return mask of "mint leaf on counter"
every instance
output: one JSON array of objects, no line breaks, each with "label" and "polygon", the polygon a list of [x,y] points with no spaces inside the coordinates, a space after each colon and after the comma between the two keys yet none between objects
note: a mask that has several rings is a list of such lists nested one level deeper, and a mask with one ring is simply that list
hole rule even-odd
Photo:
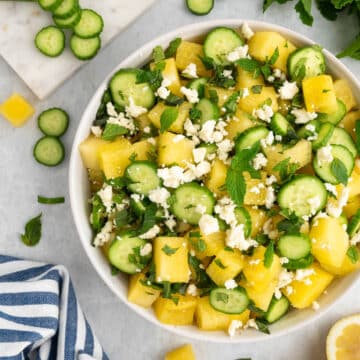
[{"label": "mint leaf on counter", "polygon": [[41,223],[41,218],[42,214],[40,213],[39,215],[31,219],[26,223],[25,228],[25,233],[21,235],[21,239],[24,244],[28,246],[35,246],[40,241],[41,235],[42,224]]}]

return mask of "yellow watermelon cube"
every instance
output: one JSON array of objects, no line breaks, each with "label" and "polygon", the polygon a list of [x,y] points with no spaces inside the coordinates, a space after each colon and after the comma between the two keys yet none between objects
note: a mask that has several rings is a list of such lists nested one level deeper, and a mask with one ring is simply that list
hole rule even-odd
[{"label": "yellow watermelon cube", "polygon": [[240,99],[238,106],[240,109],[250,114],[255,110],[262,107],[267,101],[272,102],[269,105],[275,113],[278,109],[278,102],[277,98],[278,96],[274,88],[269,86],[263,86],[260,93],[253,93],[250,89],[250,94],[245,97]]},{"label": "yellow watermelon cube", "polygon": [[218,106],[221,108],[228,99],[234,92],[235,91],[231,90],[215,86],[209,85],[205,87],[205,93],[208,98],[210,95],[210,90],[216,91],[219,100],[218,102]]},{"label": "yellow watermelon cube", "polygon": [[132,275],[131,275],[129,280],[128,295],[128,299],[129,301],[145,308],[151,307],[152,305],[159,296],[161,291],[145,285],[141,282],[145,279],[145,275],[141,273]]},{"label": "yellow watermelon cube", "polygon": [[189,343],[167,353],[165,357],[165,360],[196,360],[196,358],[192,347]]},{"label": "yellow watermelon cube", "polygon": [[239,108],[238,108],[236,112],[234,117],[229,121],[226,127],[226,131],[228,132],[227,138],[231,140],[232,140],[240,133],[241,133],[247,129],[256,125],[256,122],[251,119],[251,116]]},{"label": "yellow watermelon cube", "polygon": [[266,84],[262,75],[258,75],[255,79],[252,73],[247,71],[243,69],[239,66],[237,66],[236,88],[238,90],[246,88],[249,89],[253,86],[257,85],[261,85],[263,86]]},{"label": "yellow watermelon cube", "polygon": [[[170,83],[167,87],[171,92],[178,96],[183,96],[180,90],[181,86],[180,79],[178,71],[175,60],[174,58],[169,58],[165,60],[164,59],[165,64],[165,68],[162,71],[162,75],[163,79],[167,79]],[[152,69],[156,66],[153,62],[150,66],[151,70]]]},{"label": "yellow watermelon cube", "polygon": [[254,303],[256,307],[264,311],[267,311],[274,294],[276,286],[277,286],[277,281],[271,281],[266,288],[259,288],[255,286],[251,286],[248,281],[243,281],[239,283],[246,291],[249,297]]},{"label": "yellow watermelon cube", "polygon": [[15,127],[20,127],[24,125],[27,120],[34,114],[35,110],[20,94],[14,93],[4,102],[0,106],[0,114],[7,120]]},{"label": "yellow watermelon cube", "polygon": [[266,212],[256,206],[245,206],[251,218],[252,229],[251,234],[251,238],[255,238],[258,233],[261,232],[264,224],[267,219]]},{"label": "yellow watermelon cube", "polygon": [[355,111],[351,111],[345,115],[345,116],[341,121],[339,124],[339,127],[341,127],[348,131],[348,132],[352,137],[355,141],[355,133],[354,128],[355,130],[355,124],[356,120],[360,119],[360,110],[353,110]]},{"label": "yellow watermelon cube", "polygon": [[[199,259],[203,259],[207,257],[211,257],[214,256],[222,250],[225,246],[225,236],[226,236],[225,232],[220,231],[206,235],[202,234],[200,230],[197,229],[188,233],[187,235],[190,246],[194,249],[196,255]],[[200,251],[201,247],[198,245],[199,241],[202,241],[204,249],[203,251]]]},{"label": "yellow watermelon cube", "polygon": [[[343,263],[339,266],[335,266],[323,265],[322,266],[326,271],[334,275],[340,276],[344,276],[352,272],[360,269],[360,260],[355,263],[353,263],[349,257],[350,256],[345,256]],[[356,248],[355,246],[355,251],[357,252],[359,259],[360,257],[360,249]]]},{"label": "yellow watermelon cube", "polygon": [[351,88],[350,85],[347,80],[343,79],[339,79],[334,81],[334,86],[336,97],[338,98],[345,104],[347,111],[349,111],[357,105],[356,100],[354,96]]},{"label": "yellow watermelon cube", "polygon": [[[244,205],[265,205],[266,201],[266,188],[265,184],[266,178],[266,174],[264,171],[260,171],[261,177],[260,179],[252,178],[249,173],[245,172],[243,174],[246,184],[246,191],[244,199]],[[258,190],[254,191],[255,187]]]},{"label": "yellow watermelon cube", "polygon": [[100,170],[100,167],[98,155],[98,151],[100,147],[106,144],[109,144],[109,142],[100,138],[96,137],[93,135],[89,135],[79,146],[80,154],[85,167],[88,169],[96,170]]},{"label": "yellow watermelon cube", "polygon": [[226,165],[220,160],[216,158],[213,162],[212,165],[210,172],[205,182],[206,187],[211,191],[217,195],[219,196],[223,196],[227,193],[226,192],[222,187],[224,186],[226,178],[228,167],[227,165]]}]

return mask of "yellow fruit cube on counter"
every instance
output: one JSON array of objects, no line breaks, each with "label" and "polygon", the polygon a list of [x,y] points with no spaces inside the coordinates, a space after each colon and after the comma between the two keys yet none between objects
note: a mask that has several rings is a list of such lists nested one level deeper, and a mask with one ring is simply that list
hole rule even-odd
[{"label": "yellow fruit cube on counter", "polygon": [[165,357],[165,360],[196,360],[196,358],[192,347],[189,343],[167,353]]},{"label": "yellow fruit cube on counter", "polygon": [[192,325],[197,302],[197,297],[174,294],[172,296],[177,299],[176,303],[173,299],[169,299],[160,297],[155,301],[154,305],[154,309],[156,316],[160,322],[165,324],[178,325]]},{"label": "yellow fruit cube on counter", "polygon": [[20,127],[24,125],[27,120],[34,114],[35,110],[20,94],[14,93],[4,102],[0,106],[0,114],[7,120],[15,127]]},{"label": "yellow fruit cube on counter", "polygon": [[139,273],[131,276],[129,280],[128,295],[128,299],[129,301],[145,308],[151,307],[154,302],[160,295],[160,290],[155,289],[149,286],[144,285],[142,282],[145,278],[145,274]]}]

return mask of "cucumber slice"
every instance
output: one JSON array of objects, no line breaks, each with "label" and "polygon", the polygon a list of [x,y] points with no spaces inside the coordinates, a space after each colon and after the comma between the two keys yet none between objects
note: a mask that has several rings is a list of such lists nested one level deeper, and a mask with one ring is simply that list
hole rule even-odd
[{"label": "cucumber slice", "polygon": [[69,122],[69,117],[67,113],[63,110],[59,108],[51,108],[44,111],[39,115],[38,120],[38,126],[41,131],[46,135],[58,137],[62,135],[66,132]]},{"label": "cucumber slice", "polygon": [[186,0],[186,3],[187,7],[193,14],[198,15],[205,15],[207,14],[213,9],[214,5],[214,0]]},{"label": "cucumber slice", "polygon": [[319,132],[321,124],[320,121],[316,120],[312,120],[307,123],[307,124],[303,126],[297,131],[297,135],[301,138],[306,139],[309,137],[314,135],[314,132],[308,130],[308,125],[312,125],[314,127],[316,135]]},{"label": "cucumber slice", "polygon": [[217,105],[212,102],[208,99],[204,98],[203,97],[195,107],[197,109],[201,111],[201,116],[199,120],[198,119],[198,123],[202,125],[203,124],[207,121],[210,120],[218,120],[220,116],[220,111]]},{"label": "cucumber slice", "polygon": [[[327,191],[321,180],[314,176],[306,175],[297,175],[290,181],[282,186],[278,194],[278,198],[277,199],[279,204],[282,209],[294,214],[299,217],[310,216],[321,210],[325,206],[327,199]],[[315,207],[309,203],[309,199],[312,199],[316,197],[318,201],[318,206]]]},{"label": "cucumber slice", "polygon": [[330,114],[323,113],[319,113],[317,119],[318,120],[322,122],[328,122],[333,124],[336,125],[343,119],[347,112],[345,104],[339,99],[337,99],[338,108],[337,109],[334,113]]},{"label": "cucumber slice", "polygon": [[90,38],[94,37],[98,35],[102,32],[104,24],[102,18],[99,14],[94,11],[90,9],[82,9],[81,12],[81,16],[80,20],[74,28],[74,33],[78,36],[82,38]]},{"label": "cucumber slice", "polygon": [[326,69],[326,65],[325,58],[320,47],[316,45],[311,46],[306,46],[299,49],[290,54],[287,61],[288,72],[291,80],[299,83],[303,80],[307,78],[314,77],[324,73]]},{"label": "cucumber slice", "polygon": [[252,224],[251,217],[249,213],[246,209],[247,208],[240,207],[242,208],[237,207],[234,212],[238,224],[243,224],[244,226],[244,234],[246,238],[249,238],[251,234],[252,228]]},{"label": "cucumber slice", "polygon": [[[354,166],[354,159],[352,155],[349,150],[345,147],[341,145],[331,145],[331,152],[334,159],[339,159],[343,163],[346,168],[347,172],[347,176],[350,177],[352,171]],[[316,174],[318,176],[324,181],[335,185],[340,183],[336,177],[332,174],[331,167],[332,162],[320,164],[319,163],[317,153],[313,160],[313,167]]]},{"label": "cucumber slice", "polygon": [[249,300],[248,296],[246,292],[243,288],[239,287],[235,289],[216,288],[211,291],[209,300],[212,307],[216,310],[226,314],[240,314],[246,310],[249,304]]},{"label": "cucumber slice", "polygon": [[79,22],[81,17],[81,13],[80,9],[70,16],[66,18],[59,18],[54,15],[53,16],[53,20],[56,25],[61,28],[72,28]]},{"label": "cucumber slice", "polygon": [[140,271],[145,267],[146,263],[141,262],[131,261],[132,256],[130,255],[136,256],[135,250],[143,247],[146,243],[146,241],[137,237],[133,237],[125,236],[120,237],[118,236],[112,243],[109,248],[108,253],[109,262],[115,267],[121,271],[128,274],[134,274]]},{"label": "cucumber slice", "polygon": [[35,40],[35,44],[39,51],[45,55],[51,57],[56,57],[60,55],[63,51],[65,47],[65,35],[62,30],[54,26],[47,26],[39,31],[36,35]]},{"label": "cucumber slice", "polygon": [[202,215],[196,209],[197,205],[205,206],[205,214],[211,214],[213,211],[215,203],[215,199],[213,193],[208,189],[204,186],[201,186],[197,183],[193,182],[191,183],[187,183],[180,186],[176,189],[172,197],[171,202],[171,210],[174,215],[178,218],[188,223],[193,225],[197,225]]},{"label": "cucumber slice", "polygon": [[101,40],[99,36],[87,39],[84,39],[79,37],[74,34],[71,36],[70,43],[70,47],[73,53],[78,59],[83,60],[87,60],[93,58],[97,53],[101,46]]},{"label": "cucumber slice", "polygon": [[267,137],[269,133],[269,131],[265,126],[259,125],[258,126],[252,127],[242,132],[236,141],[235,148],[236,152],[249,148],[251,148],[254,144]]},{"label": "cucumber slice", "polygon": [[271,301],[267,311],[264,317],[268,323],[273,323],[277,321],[282,317],[288,312],[290,306],[290,302],[289,301],[286,297],[282,296],[280,299],[276,299],[274,296]]},{"label": "cucumber slice", "polygon": [[204,97],[205,93],[205,86],[208,81],[208,79],[206,78],[200,78],[190,81],[187,87],[191,89],[196,90],[200,99]]},{"label": "cucumber slice", "polygon": [[357,149],[355,144],[350,134],[344,129],[339,127],[335,127],[334,131],[330,139],[329,140],[329,144],[341,145],[347,148],[355,159],[356,155],[357,157]]},{"label": "cucumber slice", "polygon": [[312,143],[312,147],[315,151],[316,150],[324,146],[328,143],[330,139],[333,134],[335,127],[333,124],[329,123],[322,123],[319,129],[317,138]]},{"label": "cucumber slice", "polygon": [[295,234],[293,235],[285,235],[281,236],[277,244],[278,249],[281,256],[285,257],[291,260],[298,260],[305,257],[310,253],[311,249],[311,243],[309,237],[303,234]]},{"label": "cucumber slice", "polygon": [[113,99],[116,105],[123,107],[129,105],[129,97],[133,97],[132,98],[137,106],[141,106],[149,109],[153,106],[155,101],[155,97],[154,93],[150,87],[149,83],[137,83],[137,76],[139,71],[136,69],[122,69],[117,72],[111,79],[109,84],[109,88]]},{"label": "cucumber slice", "polygon": [[57,17],[58,18],[67,18],[74,14],[74,13],[78,11],[79,7],[79,3],[78,0],[62,0],[61,4],[53,10],[53,15]]},{"label": "cucumber slice", "polygon": [[351,219],[349,224],[347,228],[347,231],[350,236],[351,237],[358,233],[360,229],[360,208]]},{"label": "cucumber slice", "polygon": [[271,128],[276,135],[284,136],[290,132],[290,131],[294,131],[294,129],[283,115],[279,113],[275,113],[272,118],[270,124]]},{"label": "cucumber slice", "polygon": [[53,11],[61,4],[63,0],[38,0],[38,2],[41,8],[46,11]]},{"label": "cucumber slice", "polygon": [[282,267],[292,271],[299,269],[303,269],[307,268],[314,262],[314,258],[312,254],[308,254],[306,257],[296,260],[290,260],[285,264],[282,265]]},{"label": "cucumber slice", "polygon": [[156,165],[149,161],[135,161],[126,168],[125,175],[131,183],[127,185],[129,190],[135,193],[147,195],[150,191],[155,189],[160,186],[160,179],[157,174],[157,169]]},{"label": "cucumber slice", "polygon": [[50,136],[44,136],[35,144],[33,152],[34,157],[36,161],[46,166],[55,166],[59,164],[63,161],[65,155],[65,151],[64,147],[62,143],[58,138]]},{"label": "cucumber slice", "polygon": [[144,203],[144,201],[136,199],[135,200],[132,196],[130,199],[130,206],[136,215],[140,216],[143,215],[146,209],[146,207]]},{"label": "cucumber slice", "polygon": [[242,46],[244,43],[239,34],[230,28],[224,27],[218,27],[208,33],[203,46],[205,56],[211,58],[217,64],[226,64],[230,63],[226,60],[227,53],[228,54],[236,48]]},{"label": "cucumber slice", "polygon": [[217,145],[214,143],[201,143],[199,146],[199,148],[205,148],[206,150],[206,156],[213,154],[217,154],[216,153],[218,149]]}]

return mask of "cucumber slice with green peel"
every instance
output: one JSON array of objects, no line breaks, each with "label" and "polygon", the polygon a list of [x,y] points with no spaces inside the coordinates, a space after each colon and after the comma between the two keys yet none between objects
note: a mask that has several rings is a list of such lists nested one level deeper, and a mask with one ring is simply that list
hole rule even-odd
[{"label": "cucumber slice with green peel", "polygon": [[329,123],[322,123],[317,134],[317,138],[312,142],[312,146],[313,150],[316,150],[324,146],[328,143],[330,139],[333,134],[335,127],[333,124]]},{"label": "cucumber slice with green peel", "polygon": [[[303,126],[297,131],[297,135],[301,138],[306,139],[309,137],[314,136],[314,133],[318,134],[321,125],[320,121],[316,120],[312,120],[307,123],[307,124]],[[310,130],[309,131],[309,126],[313,127],[314,128],[314,132]]]},{"label": "cucumber slice with green peel", "polygon": [[186,0],[186,3],[187,7],[193,14],[198,15],[205,15],[207,14],[213,9],[214,5],[214,0]]},{"label": "cucumber slice with green peel", "polygon": [[99,14],[94,11],[90,9],[81,10],[80,20],[73,29],[76,35],[82,38],[90,38],[94,37],[98,35],[102,32],[104,24],[102,18]]},{"label": "cucumber slice with green peel", "polygon": [[249,238],[251,234],[252,228],[252,224],[251,217],[249,213],[245,208],[241,207],[236,207],[234,211],[236,219],[238,224],[243,224],[244,226],[244,234],[246,238]]},{"label": "cucumber slice with green peel", "polygon": [[197,91],[199,98],[201,99],[204,97],[205,93],[205,86],[208,81],[208,79],[206,78],[198,78],[198,79],[191,80],[187,86],[189,88]]},{"label": "cucumber slice with green peel", "polygon": [[278,249],[281,256],[285,257],[291,260],[298,260],[305,257],[310,254],[311,248],[311,242],[309,237],[303,234],[290,234],[281,236],[277,244]]},{"label": "cucumber slice with green peel", "polygon": [[288,312],[290,305],[290,303],[288,299],[284,296],[283,295],[280,299],[276,299],[274,296],[271,301],[267,311],[265,315],[265,320],[269,323],[273,323],[277,321],[281,318]]},{"label": "cucumber slice with green peel", "polygon": [[[313,215],[325,207],[327,199],[327,191],[321,180],[314,176],[306,175],[296,175],[293,179],[282,186],[278,194],[277,200],[281,209],[293,213],[298,217],[309,216]],[[316,205],[309,199],[316,199]]]},{"label": "cucumber slice with green peel", "polygon": [[130,206],[136,215],[140,216],[143,215],[146,209],[146,207],[143,200],[136,199],[132,197],[130,197]]},{"label": "cucumber slice with green peel", "polygon": [[312,46],[308,46],[302,47],[290,54],[287,61],[288,72],[291,80],[296,82],[301,83],[302,80],[320,75],[324,73],[326,69],[326,62],[320,46],[314,45]]},{"label": "cucumber slice with green peel", "polygon": [[70,43],[70,47],[73,53],[78,59],[83,60],[88,60],[92,58],[96,55],[99,50],[101,46],[101,40],[99,36],[87,39],[84,39],[79,37],[74,34],[71,36]]},{"label": "cucumber slice with green peel", "polygon": [[78,0],[62,0],[62,1],[59,6],[55,8],[52,12],[55,17],[59,18],[67,18],[69,17],[79,10],[79,4]]},{"label": "cucumber slice with green peel", "polygon": [[[340,183],[336,176],[335,177],[332,171],[332,162],[320,163],[319,162],[318,154],[315,154],[313,161],[313,167],[316,174],[319,177],[325,182],[336,185]],[[354,159],[352,155],[348,149],[344,146],[340,145],[331,145],[331,153],[334,159],[338,159],[342,162],[346,169],[346,174],[349,179],[354,166]]]},{"label": "cucumber slice with green peel", "polygon": [[209,297],[210,305],[216,310],[226,314],[240,314],[244,312],[247,308],[249,304],[249,298],[246,292],[243,288],[239,287],[235,289],[216,288],[212,290]]},{"label": "cucumber slice with green peel", "polygon": [[353,236],[360,231],[360,208],[351,219],[349,224],[347,228],[347,231],[351,238]]},{"label": "cucumber slice with green peel", "polygon": [[224,27],[218,27],[208,33],[203,46],[205,56],[211,58],[217,64],[227,64],[229,63],[226,58],[227,54],[228,54],[236,48],[242,46],[244,42],[237,32],[230,28]]},{"label": "cucumber slice with green peel", "polygon": [[36,161],[43,165],[48,166],[55,166],[59,164],[63,161],[65,155],[65,151],[64,147],[62,143],[58,138],[50,136],[44,136],[35,144],[33,152],[34,157]]},{"label": "cucumber slice with green peel", "polygon": [[344,129],[339,127],[335,127],[334,131],[330,139],[329,140],[329,144],[340,145],[341,145],[347,148],[353,156],[355,158],[357,155],[357,149],[355,144],[350,134]]},{"label": "cucumber slice with green peel", "polygon": [[155,101],[155,97],[154,93],[150,87],[149,83],[137,83],[137,77],[140,70],[134,69],[121,69],[112,77],[109,84],[109,88],[113,99],[116,105],[121,107],[125,107],[129,105],[129,98],[131,97],[136,105],[144,107],[149,109],[153,106]]},{"label": "cucumber slice with green peel", "polygon": [[66,132],[69,122],[69,117],[67,113],[63,110],[59,108],[51,108],[44,111],[39,115],[38,120],[38,126],[41,131],[46,135],[58,137],[62,135]]},{"label": "cucumber slice with green peel", "polygon": [[41,8],[46,11],[53,11],[61,4],[63,0],[38,0],[38,2]]},{"label": "cucumber slice with green peel", "polygon": [[252,127],[242,132],[236,141],[235,148],[236,152],[249,148],[251,148],[254,144],[267,137],[269,133],[269,131],[266,127],[262,125],[257,125],[259,126]]},{"label": "cucumber slice with green peel", "polygon": [[317,119],[318,120],[322,122],[328,122],[333,124],[336,125],[343,119],[347,112],[347,110],[345,104],[339,99],[337,99],[338,108],[337,109],[334,113],[330,114],[323,113],[319,113]]},{"label": "cucumber slice with green peel", "polygon": [[150,191],[155,189],[160,186],[160,179],[157,174],[157,168],[155,164],[149,161],[134,161],[127,167],[125,171],[125,175],[130,182],[128,185],[128,189],[133,192],[139,194],[147,195]]},{"label": "cucumber slice with green peel", "polygon": [[80,9],[70,16],[66,18],[59,18],[54,15],[53,16],[53,20],[55,24],[59,27],[64,29],[68,28],[72,28],[80,21],[81,15],[81,11]]},{"label": "cucumber slice with green peel", "polygon": [[203,143],[199,145],[199,148],[205,148],[206,150],[206,156],[213,154],[217,154],[216,153],[218,149],[217,145],[214,143]]},{"label": "cucumber slice with green peel", "polygon": [[35,44],[38,50],[45,55],[51,57],[56,57],[60,55],[63,51],[65,47],[65,35],[62,30],[54,26],[47,26],[39,31],[36,35],[35,40]]},{"label": "cucumber slice with green peel", "polygon": [[[149,262],[151,256],[145,257],[138,257],[139,250],[146,245],[146,241],[140,238],[136,237],[122,236],[118,236],[112,243],[109,248],[108,255],[109,262],[115,267],[121,271],[128,274],[133,274],[137,273],[143,269],[147,265],[146,258]],[[139,260],[142,258],[142,261]]]},{"label": "cucumber slice with green peel", "polygon": [[293,270],[302,269],[308,268],[314,261],[314,258],[312,254],[308,254],[306,257],[296,260],[290,260],[286,263],[281,266],[285,268],[288,270],[295,271]]},{"label": "cucumber slice with green peel", "polygon": [[211,120],[218,120],[220,116],[220,111],[217,105],[212,102],[208,99],[204,98],[202,98],[195,107],[197,109],[201,111],[201,115],[200,119],[197,120],[199,124],[203,125],[206,121]]},{"label": "cucumber slice with green peel", "polygon": [[284,136],[288,134],[290,131],[294,131],[293,127],[291,125],[288,121],[283,115],[279,113],[275,113],[272,118],[270,124],[271,128],[276,135]]},{"label": "cucumber slice with green peel", "polygon": [[197,225],[202,215],[197,209],[197,205],[204,207],[205,211],[204,214],[212,214],[214,207],[215,203],[215,199],[213,193],[208,189],[204,186],[199,185],[198,183],[193,182],[191,183],[187,183],[180,186],[175,190],[171,198],[171,204],[170,208],[172,213],[179,219],[193,225]]}]

